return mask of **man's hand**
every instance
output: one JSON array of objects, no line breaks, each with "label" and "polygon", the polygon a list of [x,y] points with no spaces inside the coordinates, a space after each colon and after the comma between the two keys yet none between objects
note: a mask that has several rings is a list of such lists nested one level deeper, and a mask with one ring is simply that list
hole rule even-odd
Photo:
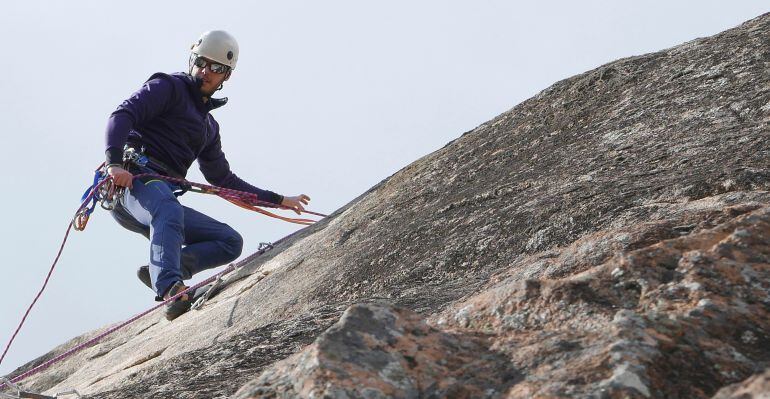
[{"label": "man's hand", "polygon": [[122,187],[132,188],[133,175],[129,172],[122,168],[118,166],[112,166],[108,167],[107,171],[108,175],[112,177],[114,182],[117,186]]},{"label": "man's hand", "polygon": [[285,196],[281,204],[283,206],[293,210],[299,215],[305,210],[303,206],[308,204],[310,200],[310,197],[304,194],[297,196]]}]

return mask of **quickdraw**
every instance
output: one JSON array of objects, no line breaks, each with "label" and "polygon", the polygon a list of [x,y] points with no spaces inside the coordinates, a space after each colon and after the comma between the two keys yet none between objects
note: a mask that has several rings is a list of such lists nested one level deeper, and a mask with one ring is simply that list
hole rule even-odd
[{"label": "quickdraw", "polygon": [[17,399],[55,399],[66,396],[75,395],[76,398],[82,398],[78,391],[74,390],[58,393],[53,396],[39,394],[22,390],[19,386],[15,384],[10,380],[6,378],[0,378],[0,382],[4,383],[6,387],[9,387],[17,392],[13,394],[4,393],[0,392],[0,398]]},{"label": "quickdraw", "polygon": [[[216,279],[204,294],[193,303],[191,307],[192,310],[200,310],[212,295],[215,294],[218,289],[232,278],[235,278],[238,274],[238,272],[246,263],[236,266],[232,273],[225,277],[220,275]],[[273,243],[267,243],[261,242],[255,255],[262,255],[267,251],[274,248]]]},{"label": "quickdraw", "polygon": [[104,171],[104,162],[95,171],[92,185],[86,189],[81,198],[81,207],[77,210],[72,222],[73,227],[78,231],[84,230],[87,224],[89,219],[95,208],[97,203],[100,203],[101,207],[106,210],[112,210],[114,207],[114,200],[116,192],[116,188],[107,177]]}]

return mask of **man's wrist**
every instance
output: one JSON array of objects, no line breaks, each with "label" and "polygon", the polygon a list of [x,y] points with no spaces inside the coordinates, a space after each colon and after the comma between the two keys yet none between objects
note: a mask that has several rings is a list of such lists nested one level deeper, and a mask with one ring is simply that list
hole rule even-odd
[{"label": "man's wrist", "polygon": [[118,163],[122,161],[123,155],[123,150],[119,148],[115,147],[109,147],[105,152],[107,165],[110,165]]}]

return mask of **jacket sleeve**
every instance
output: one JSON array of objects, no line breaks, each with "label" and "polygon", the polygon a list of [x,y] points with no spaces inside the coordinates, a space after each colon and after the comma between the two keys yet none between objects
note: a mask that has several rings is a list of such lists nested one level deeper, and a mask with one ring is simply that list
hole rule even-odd
[{"label": "jacket sleeve", "polygon": [[283,196],[271,191],[258,188],[246,182],[234,174],[230,169],[229,163],[226,158],[222,150],[218,124],[211,117],[214,133],[213,138],[198,156],[198,161],[200,169],[207,181],[212,184],[222,187],[256,194],[259,200],[268,202],[273,204],[280,205],[283,200]]},{"label": "jacket sleeve", "polygon": [[110,115],[105,133],[106,159],[107,164],[118,164],[122,162],[123,149],[130,131],[140,125],[167,111],[173,104],[175,93],[175,88],[170,76],[163,74],[155,74],[140,89],[127,99]]}]

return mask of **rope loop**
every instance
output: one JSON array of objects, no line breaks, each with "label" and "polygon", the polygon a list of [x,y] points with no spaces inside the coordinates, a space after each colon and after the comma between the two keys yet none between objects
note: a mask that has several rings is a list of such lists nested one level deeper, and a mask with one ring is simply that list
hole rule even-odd
[{"label": "rope loop", "polygon": [[83,231],[87,224],[90,217],[90,213],[85,209],[82,209],[77,211],[74,217],[72,222],[73,228],[77,231]]},{"label": "rope loop", "polygon": [[[192,182],[184,179],[151,173],[134,174],[134,178],[149,178],[167,181],[183,188],[180,195],[187,191],[191,192],[216,195],[242,208],[291,223],[306,225],[315,224],[315,220],[304,218],[293,218],[282,216],[266,210],[262,207],[276,208],[296,211],[291,208],[261,200],[253,193],[215,186]],[[95,171],[93,183],[82,196],[83,203],[73,219],[73,225],[78,232],[84,230],[97,201],[102,208],[109,211],[114,209],[117,199],[123,194],[124,188],[115,185],[111,176],[107,174],[105,165],[103,162]],[[301,210],[305,213],[325,218],[327,215],[307,210]],[[86,205],[91,202],[90,206]]]}]

